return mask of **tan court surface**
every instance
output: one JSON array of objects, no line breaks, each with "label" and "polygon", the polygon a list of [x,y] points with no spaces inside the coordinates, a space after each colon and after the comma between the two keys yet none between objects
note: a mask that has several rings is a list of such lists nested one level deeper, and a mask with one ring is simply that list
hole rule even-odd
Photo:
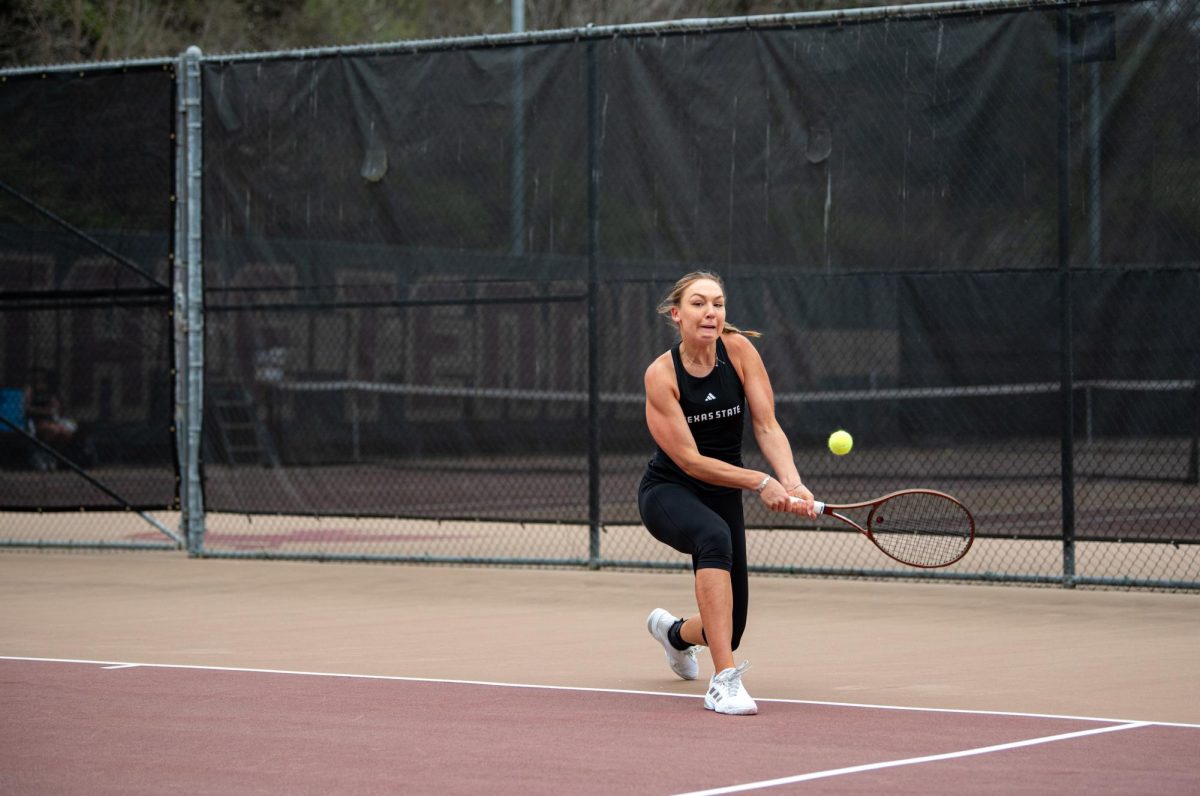
[{"label": "tan court surface", "polygon": [[[183,553],[33,552],[0,552],[0,655],[351,673],[702,694],[703,684],[675,679],[643,626],[647,612],[658,605],[680,613],[692,605],[691,576],[676,574],[188,559]],[[1164,722],[1200,723],[1200,595],[978,585],[866,582],[757,576],[751,582],[751,624],[738,657],[753,661],[745,682],[754,697],[1055,714]],[[704,657],[702,682],[712,670]]]}]

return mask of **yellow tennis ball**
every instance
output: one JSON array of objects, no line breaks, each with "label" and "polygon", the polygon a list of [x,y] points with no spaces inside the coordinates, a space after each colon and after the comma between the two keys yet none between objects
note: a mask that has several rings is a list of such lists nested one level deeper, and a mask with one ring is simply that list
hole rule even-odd
[{"label": "yellow tennis ball", "polygon": [[828,446],[831,452],[840,456],[849,453],[853,445],[853,440],[851,435],[844,430],[839,429],[831,434],[828,440]]}]

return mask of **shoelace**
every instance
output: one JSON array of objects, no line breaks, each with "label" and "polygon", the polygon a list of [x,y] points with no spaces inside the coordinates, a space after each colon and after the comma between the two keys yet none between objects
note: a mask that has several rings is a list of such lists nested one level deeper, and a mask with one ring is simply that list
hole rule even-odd
[{"label": "shoelace", "polygon": [[719,675],[717,679],[721,680],[727,687],[731,696],[735,695],[741,690],[741,686],[740,682],[742,674],[748,669],[750,665],[749,661],[744,661],[736,667],[731,674],[725,675]]}]

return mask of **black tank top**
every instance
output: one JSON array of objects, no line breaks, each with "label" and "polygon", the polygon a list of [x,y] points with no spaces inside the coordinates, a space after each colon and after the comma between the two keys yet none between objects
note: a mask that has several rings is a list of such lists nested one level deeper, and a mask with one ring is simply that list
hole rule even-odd
[{"label": "black tank top", "polygon": [[[716,366],[704,377],[694,377],[683,368],[678,343],[671,351],[680,397],[680,404],[700,454],[742,467],[742,444],[745,406],[743,386],[729,358],[722,340],[718,338],[716,346]],[[734,488],[709,484],[690,477],[659,447],[648,464],[647,477],[688,485],[709,492],[738,491]]]}]

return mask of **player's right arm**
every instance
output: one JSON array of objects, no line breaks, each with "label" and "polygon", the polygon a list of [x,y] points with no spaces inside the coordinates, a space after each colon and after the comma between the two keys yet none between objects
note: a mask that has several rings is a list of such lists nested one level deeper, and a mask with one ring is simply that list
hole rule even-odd
[{"label": "player's right arm", "polygon": [[[645,374],[647,427],[658,446],[690,477],[711,484],[753,491],[768,474],[764,472],[740,467],[701,454],[688,427],[679,399],[679,394],[670,352],[667,352],[652,362]],[[761,496],[771,509],[786,510],[788,506],[786,490],[775,479],[771,479]]]}]

